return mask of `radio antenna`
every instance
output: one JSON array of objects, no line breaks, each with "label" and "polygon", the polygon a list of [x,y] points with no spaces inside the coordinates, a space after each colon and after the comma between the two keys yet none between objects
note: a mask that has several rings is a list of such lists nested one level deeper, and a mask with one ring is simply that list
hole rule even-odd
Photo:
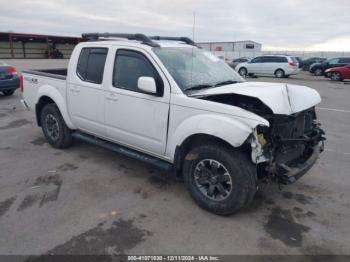
[{"label": "radio antenna", "polygon": [[195,43],[195,32],[196,18],[196,14],[194,10],[193,15],[193,33],[192,31],[193,34],[192,38]]}]

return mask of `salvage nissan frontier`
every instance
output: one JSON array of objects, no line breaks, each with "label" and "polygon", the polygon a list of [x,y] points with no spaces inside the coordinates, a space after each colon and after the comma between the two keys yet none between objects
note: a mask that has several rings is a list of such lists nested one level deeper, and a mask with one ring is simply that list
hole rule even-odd
[{"label": "salvage nissan frontier", "polygon": [[79,139],[173,172],[184,181],[192,197],[199,206],[213,213],[224,215],[235,213],[252,201],[260,182],[269,180],[281,184],[291,184],[305,174],[315,163],[323,149],[324,133],[316,119],[315,106],[322,101],[318,92],[308,87],[281,83],[247,82],[222,61],[211,53],[201,49],[191,39],[184,37],[147,36],[143,34],[88,33],[82,36],[87,40],[75,46],[67,69],[23,71],[21,85],[23,98],[22,103],[36,114],[37,124],[41,127],[48,142],[55,148],[68,148],[74,139]]}]

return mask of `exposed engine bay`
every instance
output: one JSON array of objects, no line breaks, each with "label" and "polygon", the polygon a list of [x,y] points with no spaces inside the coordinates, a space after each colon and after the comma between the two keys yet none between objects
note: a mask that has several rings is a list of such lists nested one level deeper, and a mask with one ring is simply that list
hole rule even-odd
[{"label": "exposed engine bay", "polygon": [[259,179],[265,179],[269,178],[279,183],[284,184],[293,183],[310,169],[316,161],[319,155],[323,150],[324,132],[317,121],[315,109],[314,107],[308,109],[291,115],[274,114],[270,108],[257,98],[236,94],[221,94],[201,97],[201,99],[222,103],[239,107],[256,114],[264,118],[269,121],[271,127],[263,126],[258,126],[249,141],[251,145],[252,155],[252,159],[257,165]]}]

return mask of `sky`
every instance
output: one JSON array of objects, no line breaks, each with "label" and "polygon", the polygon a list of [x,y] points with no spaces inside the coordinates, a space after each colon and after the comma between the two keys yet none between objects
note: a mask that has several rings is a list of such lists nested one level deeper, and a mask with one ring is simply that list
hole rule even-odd
[{"label": "sky", "polygon": [[314,0],[211,0],[103,0],[96,1],[86,0],[15,0],[10,2],[6,0],[0,0],[0,31],[5,32],[11,31],[15,32],[60,35],[67,35],[78,36],[85,32],[103,32],[144,33],[150,35],[185,36],[194,37],[196,42],[209,41],[228,41],[251,40],[262,43],[265,50],[343,51],[350,51],[350,0],[330,0],[326,1]]}]

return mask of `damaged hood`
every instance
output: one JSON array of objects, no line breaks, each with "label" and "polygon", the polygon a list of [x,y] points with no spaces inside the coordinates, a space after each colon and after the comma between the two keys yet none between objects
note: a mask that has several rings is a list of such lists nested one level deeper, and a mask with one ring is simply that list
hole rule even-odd
[{"label": "damaged hood", "polygon": [[257,98],[272,110],[274,114],[283,114],[288,115],[308,109],[320,103],[321,102],[321,98],[318,92],[311,88],[304,86],[294,85],[282,83],[252,82],[243,82],[204,90],[195,93],[191,96],[207,96],[229,94],[238,94]]}]

